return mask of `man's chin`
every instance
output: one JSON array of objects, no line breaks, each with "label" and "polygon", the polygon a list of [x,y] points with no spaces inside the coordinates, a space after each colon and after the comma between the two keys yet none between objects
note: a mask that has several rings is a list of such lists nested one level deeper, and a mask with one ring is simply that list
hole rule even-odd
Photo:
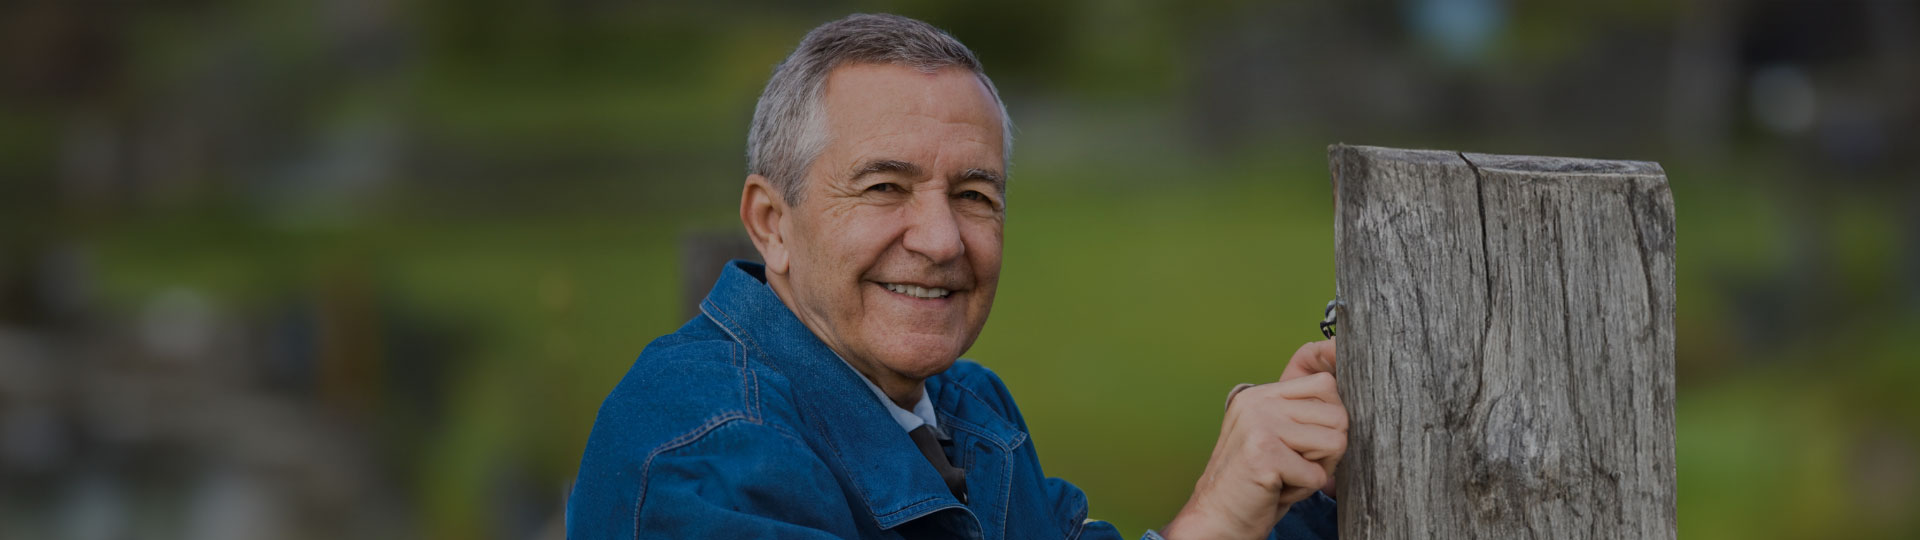
[{"label": "man's chin", "polygon": [[883,356],[881,363],[891,370],[904,376],[916,379],[924,379],[943,372],[955,363],[964,349],[944,344],[938,347],[918,347],[902,350]]}]

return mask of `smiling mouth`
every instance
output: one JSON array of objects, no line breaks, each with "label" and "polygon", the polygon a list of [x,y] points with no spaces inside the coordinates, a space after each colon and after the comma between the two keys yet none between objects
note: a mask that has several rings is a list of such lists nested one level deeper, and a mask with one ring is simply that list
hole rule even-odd
[{"label": "smiling mouth", "polygon": [[928,299],[935,299],[946,298],[954,292],[947,289],[935,287],[922,287],[914,285],[889,283],[881,283],[882,287],[893,292],[917,298]]}]

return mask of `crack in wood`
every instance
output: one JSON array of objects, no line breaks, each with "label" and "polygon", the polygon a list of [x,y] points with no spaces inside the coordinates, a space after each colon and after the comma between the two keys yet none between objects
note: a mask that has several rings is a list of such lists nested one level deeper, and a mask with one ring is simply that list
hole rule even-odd
[{"label": "crack in wood", "polygon": [[[1485,288],[1484,321],[1478,348],[1482,358],[1489,354],[1488,341],[1492,332],[1495,306],[1494,297],[1495,290],[1491,258],[1492,252],[1489,247],[1489,222],[1487,218],[1485,189],[1486,177],[1476,164],[1462,152],[1455,153],[1470,169],[1474,174],[1481,246],[1481,271]],[[1485,372],[1484,366],[1477,372],[1475,391],[1468,401],[1468,411],[1479,411],[1485,385]]]},{"label": "crack in wood", "polygon": [[[1658,164],[1335,145],[1328,152],[1336,183],[1337,290],[1352,301],[1341,311],[1341,393],[1353,417],[1341,475],[1341,534],[1350,538],[1673,538],[1674,534],[1672,336],[1672,209]],[[1631,319],[1644,311],[1649,318],[1642,326]]]}]

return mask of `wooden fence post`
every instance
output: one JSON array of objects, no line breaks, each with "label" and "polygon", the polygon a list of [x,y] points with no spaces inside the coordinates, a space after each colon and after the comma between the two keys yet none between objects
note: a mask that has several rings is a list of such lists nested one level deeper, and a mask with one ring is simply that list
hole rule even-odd
[{"label": "wooden fence post", "polygon": [[1672,538],[1676,537],[1674,386],[1674,208],[1664,172],[1657,163],[1498,155],[1334,145],[1328,150],[1336,201],[1336,233],[1339,387],[1350,416],[1349,447],[1337,477],[1341,536],[1348,538]]}]

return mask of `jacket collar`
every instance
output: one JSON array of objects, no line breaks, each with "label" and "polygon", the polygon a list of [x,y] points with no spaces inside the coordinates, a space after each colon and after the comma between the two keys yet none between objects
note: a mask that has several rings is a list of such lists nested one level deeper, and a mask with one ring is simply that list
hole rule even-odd
[{"label": "jacket collar", "polygon": [[[765,282],[764,265],[738,260],[729,262],[699,309],[767,365],[791,381],[804,424],[820,436],[831,456],[845,473],[884,530],[939,510],[965,507],[950,494],[942,480],[858,374],[795,316]],[[950,392],[929,380],[928,392],[943,423],[952,418],[970,433],[987,439],[1005,454],[1025,438],[1023,432],[993,412],[991,406],[970,393]]]}]

